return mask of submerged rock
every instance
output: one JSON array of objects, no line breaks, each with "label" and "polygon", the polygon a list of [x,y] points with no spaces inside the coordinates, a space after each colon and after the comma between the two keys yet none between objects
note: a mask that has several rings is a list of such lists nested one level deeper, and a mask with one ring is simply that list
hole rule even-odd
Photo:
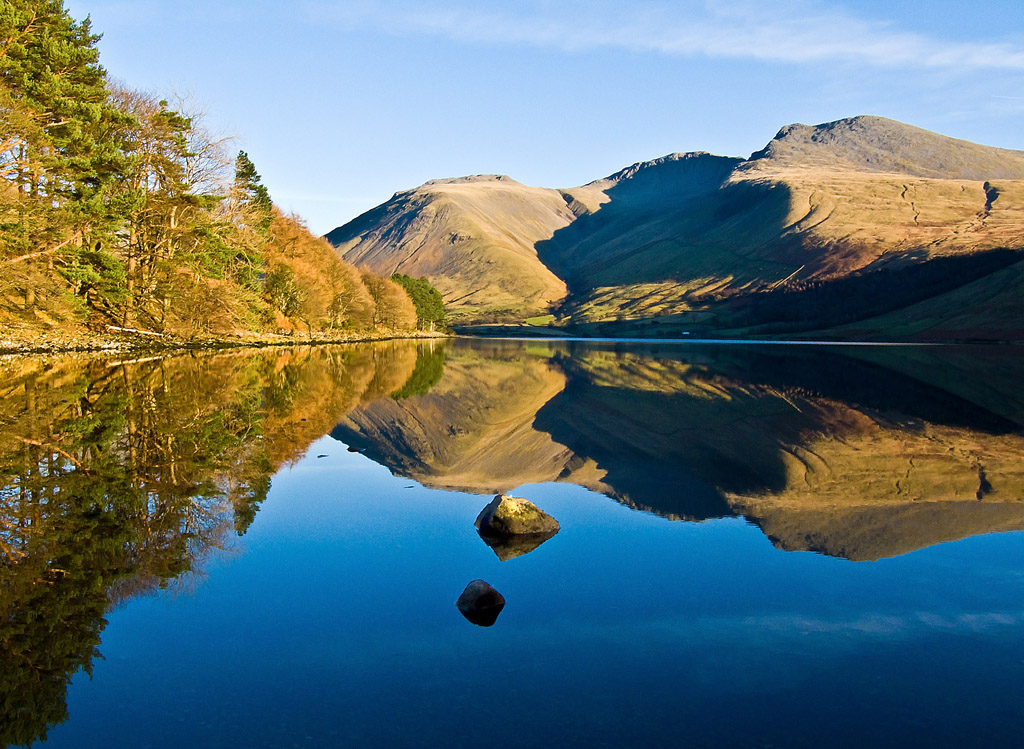
[{"label": "submerged rock", "polygon": [[560,527],[557,521],[528,500],[499,494],[481,511],[474,524],[482,537],[494,539],[528,535],[545,536],[537,545],[558,532]]},{"label": "submerged rock", "polygon": [[456,606],[466,619],[476,625],[486,627],[493,625],[505,604],[505,599],[495,588],[485,581],[477,579],[470,582],[466,587],[456,602]]}]

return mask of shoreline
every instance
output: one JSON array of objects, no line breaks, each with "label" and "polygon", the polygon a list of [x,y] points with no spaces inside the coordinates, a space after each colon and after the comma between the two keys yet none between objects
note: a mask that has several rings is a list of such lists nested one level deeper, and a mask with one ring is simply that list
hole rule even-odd
[{"label": "shoreline", "polygon": [[793,336],[761,334],[747,336],[725,335],[715,336],[714,331],[684,332],[674,335],[603,335],[589,334],[572,327],[554,329],[549,327],[518,325],[489,325],[477,326],[455,325],[453,331],[455,336],[479,339],[550,340],[577,340],[646,342],[775,344],[852,345],[888,345],[892,346],[917,345],[954,345],[1017,346],[1024,345],[1024,338],[960,337],[864,337],[814,336],[812,331],[802,334],[798,332]]},{"label": "shoreline", "polygon": [[761,338],[647,337],[614,337],[575,335],[569,333],[532,335],[509,331],[498,335],[492,328],[484,332],[464,327],[459,331],[443,332],[383,330],[371,333],[307,336],[303,335],[257,334],[230,336],[211,336],[191,338],[164,336],[154,339],[153,334],[143,331],[127,331],[116,333],[67,333],[26,329],[0,332],[0,357],[80,354],[158,354],[191,351],[210,351],[253,348],[335,345],[395,340],[443,340],[447,339],[569,341],[701,344],[767,344],[854,346],[925,346],[948,345],[1020,346],[1024,341],[970,340],[874,340]]},{"label": "shoreline", "polygon": [[97,333],[73,334],[24,330],[13,336],[7,331],[0,332],[0,357],[28,355],[54,355],[84,353],[102,354],[141,353],[172,353],[176,351],[223,350],[244,348],[288,347],[314,345],[327,345],[413,339],[447,339],[455,337],[454,333],[418,331],[381,331],[377,333],[344,335],[315,335],[311,337],[303,335],[255,334],[248,336],[213,336],[198,338],[163,336],[156,340],[142,333],[105,334]]}]

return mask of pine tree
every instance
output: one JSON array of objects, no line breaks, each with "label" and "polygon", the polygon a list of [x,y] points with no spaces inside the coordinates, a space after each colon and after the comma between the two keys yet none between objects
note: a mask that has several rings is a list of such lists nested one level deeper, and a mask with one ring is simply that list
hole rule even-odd
[{"label": "pine tree", "polygon": [[[101,36],[92,33],[89,17],[79,23],[69,16],[61,0],[5,0],[0,16],[1,54],[0,80],[9,95],[29,112],[46,137],[44,142],[25,142],[26,168],[20,176],[19,186],[22,190],[46,195],[51,201],[60,203],[77,202],[81,210],[98,210],[95,200],[123,166],[123,155],[116,140],[108,136],[128,119],[110,103],[106,86],[106,72],[98,62],[99,55],[96,45]],[[38,156],[37,164],[30,161],[32,156]]]},{"label": "pine tree", "polygon": [[273,204],[267,188],[261,183],[261,178],[254,165],[244,150],[240,150],[236,158],[234,186],[238,202],[247,213],[252,227],[261,233],[267,234],[273,219]]},{"label": "pine tree", "polygon": [[5,132],[8,161],[4,175],[13,189],[0,223],[0,256],[23,261],[16,270],[26,278],[24,291],[27,308],[34,305],[37,278],[30,266],[45,259],[47,269],[57,268],[70,277],[119,275],[118,263],[104,245],[114,231],[117,217],[108,209],[109,192],[124,168],[124,155],[115,134],[130,118],[111,105],[106,88],[106,73],[98,63],[97,36],[92,33],[89,18],[79,23],[66,12],[62,0],[6,0],[0,7],[0,93],[19,128],[17,132]]},{"label": "pine tree", "polygon": [[424,330],[443,330],[446,326],[446,313],[441,293],[425,278],[414,278],[404,274],[392,274],[391,279],[400,285],[410,297],[416,309],[417,321],[417,328]]}]

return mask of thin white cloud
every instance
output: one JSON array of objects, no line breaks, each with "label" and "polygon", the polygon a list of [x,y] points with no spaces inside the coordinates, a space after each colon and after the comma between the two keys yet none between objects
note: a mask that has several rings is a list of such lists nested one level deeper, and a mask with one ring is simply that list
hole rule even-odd
[{"label": "thin white cloud", "polygon": [[433,35],[464,42],[490,44],[525,44],[577,52],[604,48],[682,56],[757,60],[798,64],[847,62],[890,68],[995,69],[1024,70],[1024,48],[1000,41],[952,41],[894,28],[891,24],[856,17],[842,10],[826,8],[817,3],[796,1],[769,3],[669,3],[657,0],[627,4],[602,2],[522,2],[510,7],[479,1],[472,4],[371,0],[332,2],[312,0],[303,4],[307,15],[318,23],[333,22],[351,29],[370,28],[395,34]]}]

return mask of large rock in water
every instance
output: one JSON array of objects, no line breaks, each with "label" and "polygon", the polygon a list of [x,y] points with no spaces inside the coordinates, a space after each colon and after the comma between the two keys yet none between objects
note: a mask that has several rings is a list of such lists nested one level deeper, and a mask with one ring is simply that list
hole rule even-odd
[{"label": "large rock in water", "polygon": [[470,582],[456,602],[456,606],[466,619],[479,626],[489,627],[494,624],[505,604],[505,599],[495,588],[485,581],[477,579]]},{"label": "large rock in water", "polygon": [[555,535],[561,528],[556,520],[527,500],[498,494],[480,513],[474,522],[479,534],[500,560],[504,561],[527,554]]},{"label": "large rock in water", "polygon": [[558,522],[552,517],[527,500],[499,494],[482,510],[475,521],[475,525],[481,535],[491,538],[530,535],[553,535],[561,529]]}]

